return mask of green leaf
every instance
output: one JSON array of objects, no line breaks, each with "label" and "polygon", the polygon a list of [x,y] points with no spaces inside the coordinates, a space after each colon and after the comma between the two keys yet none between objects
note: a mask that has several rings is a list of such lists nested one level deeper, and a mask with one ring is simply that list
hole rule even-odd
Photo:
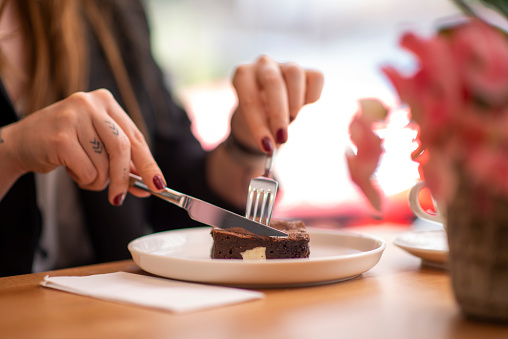
[{"label": "green leaf", "polygon": [[471,9],[471,5],[476,4],[481,4],[486,7],[494,10],[501,14],[508,19],[508,2],[505,0],[453,0],[453,2],[467,14],[474,15],[474,13]]},{"label": "green leaf", "polygon": [[483,3],[488,7],[489,7],[496,10],[508,18],[508,2],[505,1],[507,0],[479,0]]}]

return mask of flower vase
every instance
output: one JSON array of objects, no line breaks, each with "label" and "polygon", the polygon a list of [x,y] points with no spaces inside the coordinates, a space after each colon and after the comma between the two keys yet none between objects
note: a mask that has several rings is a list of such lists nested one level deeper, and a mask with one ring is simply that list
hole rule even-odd
[{"label": "flower vase", "polygon": [[449,247],[449,262],[452,285],[456,300],[466,316],[486,320],[508,322],[508,197],[495,193],[481,185],[475,185],[464,173],[460,173],[456,196],[450,203],[447,210],[447,231]]}]

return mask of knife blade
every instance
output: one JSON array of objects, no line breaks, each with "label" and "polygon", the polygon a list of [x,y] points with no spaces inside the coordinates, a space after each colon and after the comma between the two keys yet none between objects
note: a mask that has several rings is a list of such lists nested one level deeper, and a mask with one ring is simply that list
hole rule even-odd
[{"label": "knife blade", "polygon": [[186,210],[190,217],[196,221],[223,229],[241,228],[257,235],[284,237],[289,235],[272,227],[264,225],[209,203],[204,201],[168,188],[161,192],[153,192],[143,183],[141,177],[130,173],[130,185],[148,192],[155,196],[167,201]]}]

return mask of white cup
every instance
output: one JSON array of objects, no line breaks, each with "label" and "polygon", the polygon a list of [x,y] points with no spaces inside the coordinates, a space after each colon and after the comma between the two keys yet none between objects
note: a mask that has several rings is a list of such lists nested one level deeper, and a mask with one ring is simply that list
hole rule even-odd
[{"label": "white cup", "polygon": [[419,199],[419,194],[422,189],[427,187],[425,181],[421,181],[414,185],[411,189],[409,195],[409,204],[412,211],[416,216],[427,221],[430,221],[442,224],[445,226],[445,217],[442,212],[440,212],[438,205],[434,199],[432,199],[436,213],[430,213],[429,211],[425,211],[421,206]]}]

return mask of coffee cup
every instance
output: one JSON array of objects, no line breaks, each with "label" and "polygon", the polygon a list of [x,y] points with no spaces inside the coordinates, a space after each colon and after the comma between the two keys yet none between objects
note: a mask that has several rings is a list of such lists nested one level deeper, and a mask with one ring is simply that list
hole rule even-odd
[{"label": "coffee cup", "polygon": [[412,187],[409,193],[409,204],[412,211],[416,216],[424,220],[443,224],[445,227],[445,215],[441,212],[439,207],[434,198],[432,200],[434,205],[435,213],[430,212],[423,209],[420,203],[419,194],[421,190],[427,187],[425,181],[420,181]]}]

